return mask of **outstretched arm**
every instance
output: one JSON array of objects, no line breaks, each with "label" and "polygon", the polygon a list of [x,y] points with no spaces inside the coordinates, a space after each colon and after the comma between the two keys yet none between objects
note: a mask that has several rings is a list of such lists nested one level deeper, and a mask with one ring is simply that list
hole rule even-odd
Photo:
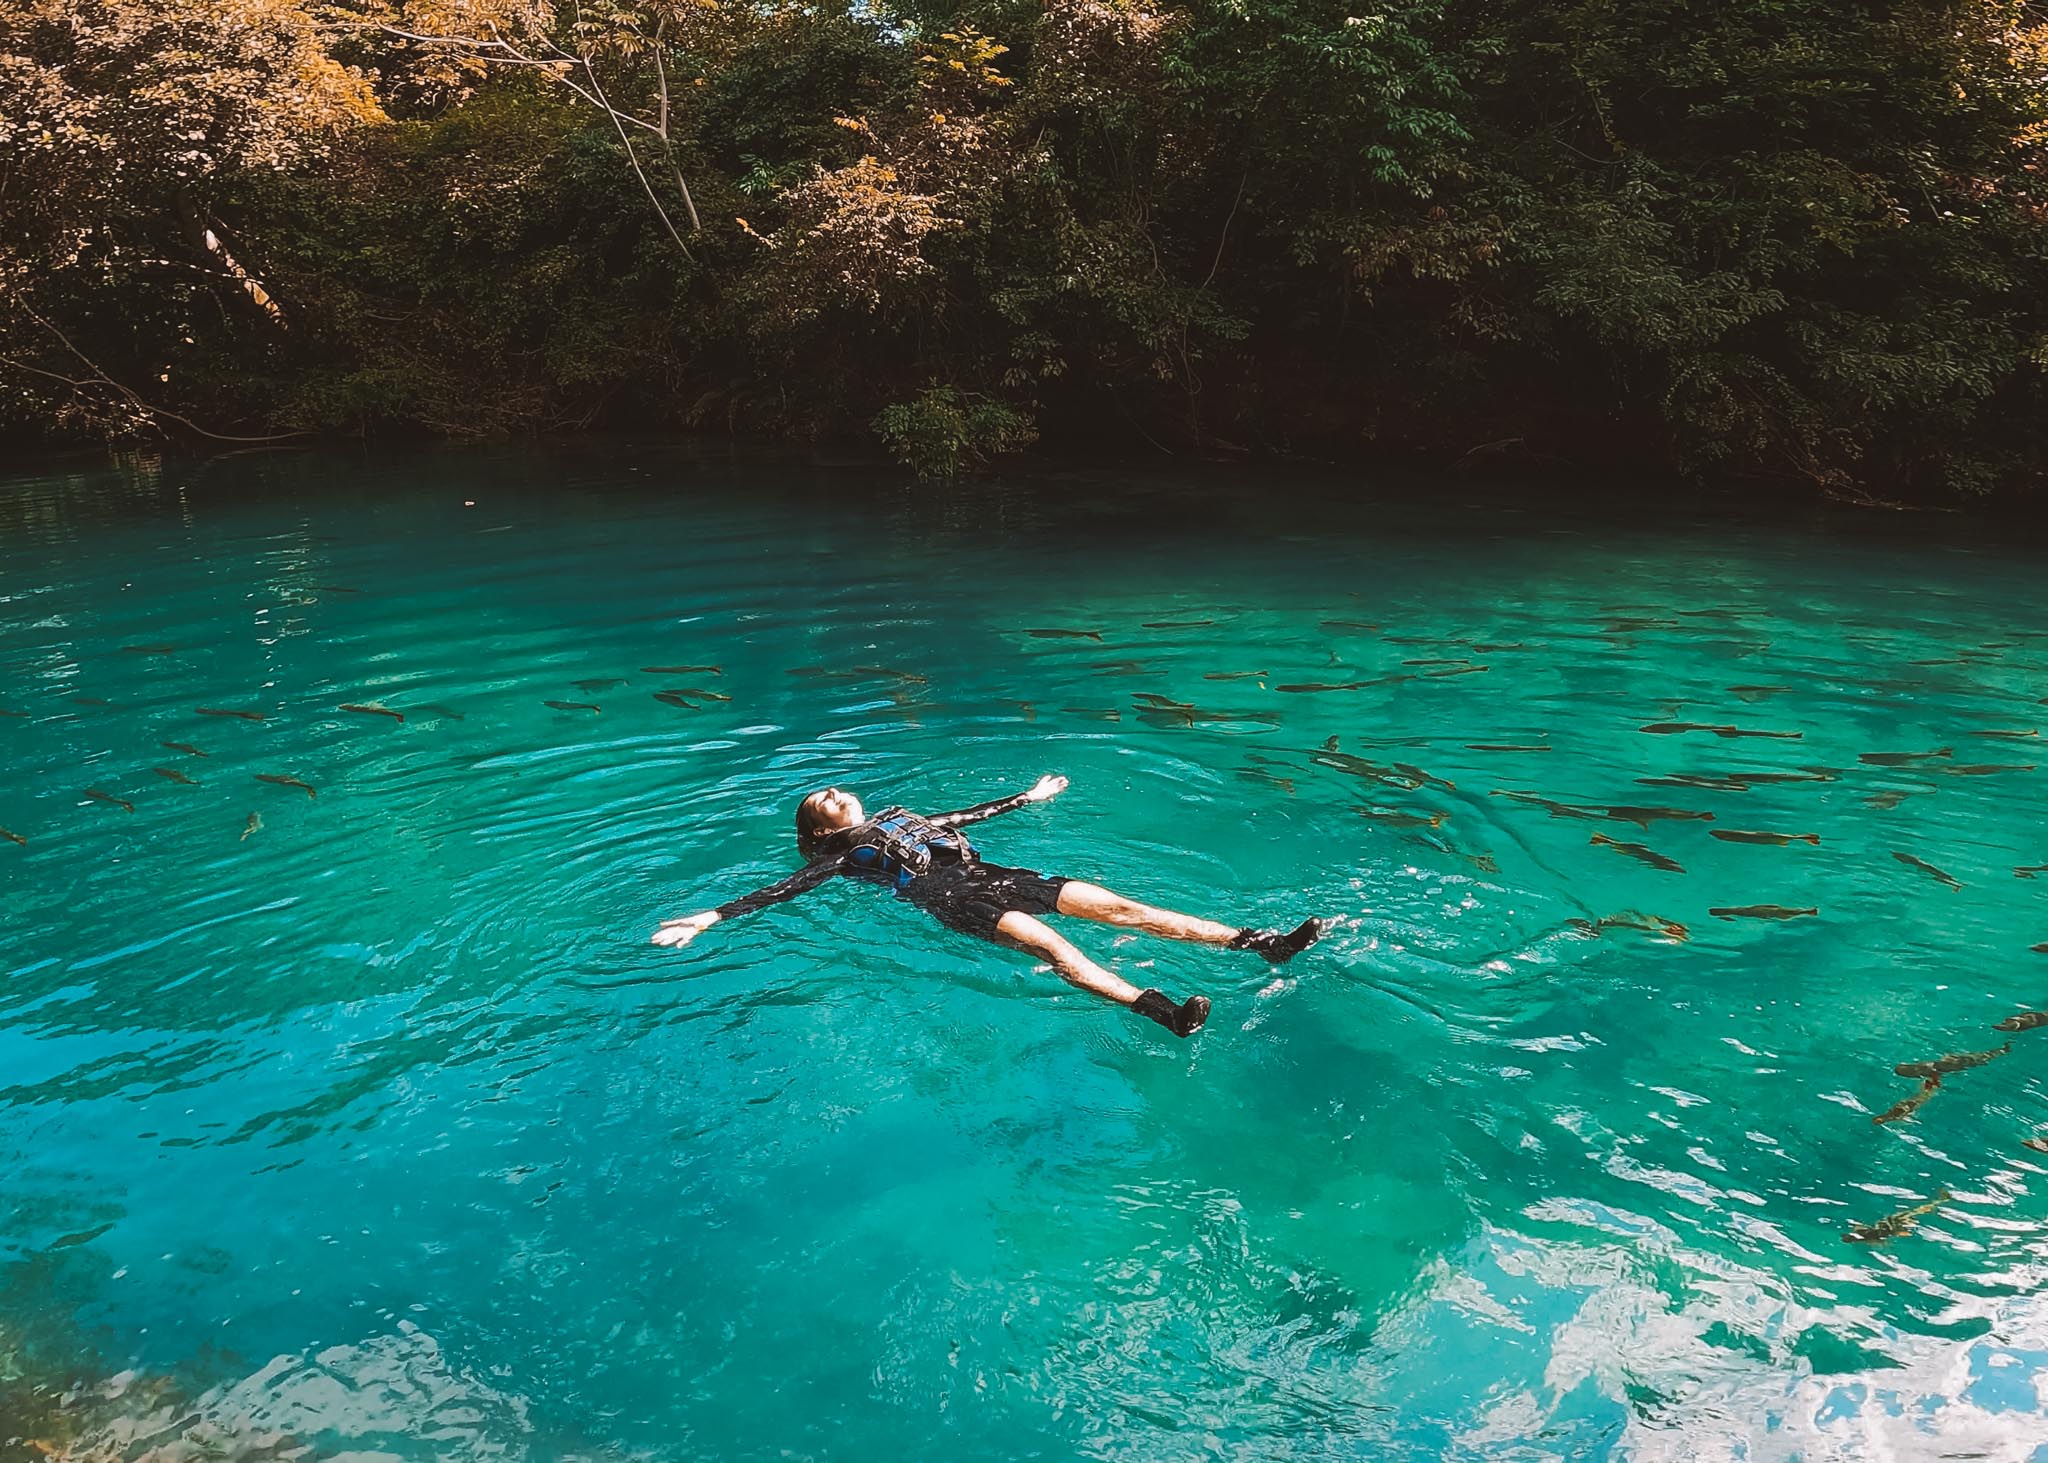
[{"label": "outstretched arm", "polygon": [[1056,775],[1045,775],[1027,792],[932,817],[929,821],[942,828],[955,828],[987,819],[1027,805],[1049,800],[1068,786],[1068,778]]},{"label": "outstretched arm", "polygon": [[840,859],[824,858],[815,861],[782,880],[702,913],[663,922],[652,937],[654,943],[667,947],[679,947],[687,944],[703,931],[721,920],[749,913],[795,897],[816,887],[840,871]]}]

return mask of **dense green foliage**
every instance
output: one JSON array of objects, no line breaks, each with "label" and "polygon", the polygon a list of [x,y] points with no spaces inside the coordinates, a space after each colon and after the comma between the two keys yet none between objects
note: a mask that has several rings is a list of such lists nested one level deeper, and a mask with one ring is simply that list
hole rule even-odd
[{"label": "dense green foliage", "polygon": [[[518,7],[554,69],[343,27],[329,32],[331,55],[375,82],[382,113],[348,126],[334,104],[298,120],[322,145],[256,155],[227,148],[181,177],[73,187],[29,128],[0,134],[0,225],[21,243],[0,253],[0,410],[34,431],[504,431],[596,425],[876,436],[921,472],[943,475],[1029,443],[1127,440],[1172,449],[1341,455],[1365,447],[1781,476],[1845,495],[1937,497],[2033,489],[2048,463],[2048,17],[2017,0],[1917,0],[1885,6],[1770,0],[1409,0],[1358,15],[1329,0],[922,0],[897,9],[649,2],[636,9]],[[0,75],[118,86],[69,70],[45,0],[0,0]],[[282,310],[284,324],[246,306],[247,284],[190,242],[195,209]],[[588,78],[626,125],[566,84]],[[352,12],[426,28],[431,14]]]}]

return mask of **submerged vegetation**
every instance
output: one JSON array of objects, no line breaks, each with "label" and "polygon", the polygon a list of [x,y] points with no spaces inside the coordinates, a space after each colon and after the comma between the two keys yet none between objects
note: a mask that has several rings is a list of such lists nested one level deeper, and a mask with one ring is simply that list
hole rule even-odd
[{"label": "submerged vegetation", "polygon": [[675,427],[878,440],[923,474],[948,475],[1040,439],[1278,455],[1419,449],[1439,461],[1570,462],[1770,476],[1844,496],[1937,499],[2036,488],[2048,451],[2048,8],[2022,0],[1930,0],[1852,8],[1806,0],[1410,0],[1355,11],[1327,0],[825,0],[0,0],[0,429],[31,439],[157,434],[238,441],[304,434]]}]

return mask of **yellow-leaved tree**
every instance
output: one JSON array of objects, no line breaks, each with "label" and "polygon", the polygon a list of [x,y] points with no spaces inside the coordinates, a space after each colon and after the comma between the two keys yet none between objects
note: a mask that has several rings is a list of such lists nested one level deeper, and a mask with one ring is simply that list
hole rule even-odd
[{"label": "yellow-leaved tree", "polygon": [[0,363],[11,391],[37,397],[53,418],[116,427],[154,423],[159,415],[134,382],[112,376],[75,344],[59,302],[107,295],[141,271],[194,271],[281,329],[289,325],[285,310],[235,256],[208,209],[215,182],[240,171],[285,168],[319,150],[342,131],[383,117],[367,75],[335,58],[333,24],[303,0],[0,0],[0,274]]}]

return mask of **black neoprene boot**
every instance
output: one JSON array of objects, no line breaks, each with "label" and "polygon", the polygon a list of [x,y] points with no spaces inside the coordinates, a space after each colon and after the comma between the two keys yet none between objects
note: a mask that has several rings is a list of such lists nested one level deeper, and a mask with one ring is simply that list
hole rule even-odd
[{"label": "black neoprene boot", "polygon": [[1202,1028],[1210,1009],[1210,1001],[1204,996],[1196,995],[1177,1005],[1159,990],[1149,988],[1141,992],[1131,1008],[1184,1038]]},{"label": "black neoprene boot", "polygon": [[1284,932],[1246,928],[1240,931],[1229,943],[1229,948],[1255,951],[1273,965],[1282,964],[1314,943],[1324,932],[1327,921],[1311,917],[1290,932]]}]

